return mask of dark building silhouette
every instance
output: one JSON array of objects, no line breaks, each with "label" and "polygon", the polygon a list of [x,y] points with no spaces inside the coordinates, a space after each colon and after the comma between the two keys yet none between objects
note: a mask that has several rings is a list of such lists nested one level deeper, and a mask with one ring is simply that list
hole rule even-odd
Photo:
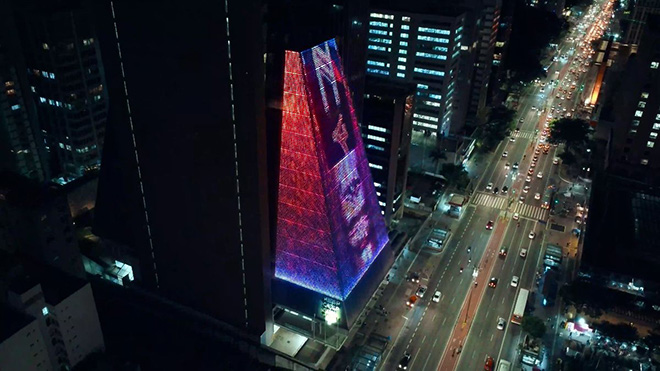
[{"label": "dark building silhouette", "polygon": [[267,204],[264,101],[264,82],[262,30],[262,8],[258,2],[196,0],[184,2],[165,2],[153,0],[91,1],[108,80],[109,122],[97,200],[95,233],[115,243],[122,261],[134,262],[135,277],[139,284],[169,299],[211,316],[245,332],[255,340],[268,338],[268,325],[271,315],[270,293],[271,265]]}]

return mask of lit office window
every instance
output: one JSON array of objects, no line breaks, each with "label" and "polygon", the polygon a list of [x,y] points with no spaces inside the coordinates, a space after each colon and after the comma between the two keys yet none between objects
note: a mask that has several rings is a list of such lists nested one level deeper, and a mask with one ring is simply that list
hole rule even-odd
[{"label": "lit office window", "polygon": [[658,133],[656,132],[652,132],[649,134],[649,138],[652,139],[656,139],[658,137]]},{"label": "lit office window", "polygon": [[369,32],[371,34],[384,35],[388,35],[388,32],[386,31],[374,29],[370,29]]},{"label": "lit office window", "polygon": [[414,113],[413,117],[416,118],[422,119],[434,122],[438,122],[439,121],[437,117],[434,117],[426,115],[415,113]]},{"label": "lit office window", "polygon": [[434,33],[434,34],[449,35],[450,33],[450,31],[448,30],[440,29],[425,27],[420,27],[418,28],[419,32]]},{"label": "lit office window", "polygon": [[645,108],[646,104],[646,102],[644,101],[639,101],[638,104],[638,108]]},{"label": "lit office window", "polygon": [[649,95],[649,93],[647,92],[642,92],[641,94],[641,98],[644,99],[648,99]]},{"label": "lit office window", "polygon": [[380,170],[384,169],[383,168],[383,166],[376,164],[369,163],[369,167]]},{"label": "lit office window", "polygon": [[418,35],[417,39],[423,41],[429,41],[434,42],[447,44],[449,41],[449,39],[443,38],[432,37],[423,35]]},{"label": "lit office window", "polygon": [[402,16],[402,21],[405,22],[410,22],[411,18],[408,16]]},{"label": "lit office window", "polygon": [[660,130],[660,123],[654,123],[652,127],[653,130]]},{"label": "lit office window", "polygon": [[389,73],[388,71],[384,71],[379,69],[371,68],[367,68],[367,72],[370,73],[387,76],[389,75]]},{"label": "lit office window", "polygon": [[432,101],[428,101],[427,100],[423,101],[424,104],[434,107],[440,107],[441,105],[440,103]]},{"label": "lit office window", "polygon": [[402,25],[401,28],[403,30],[409,30],[410,28],[410,26],[408,25]]},{"label": "lit office window", "polygon": [[648,159],[643,159],[640,161],[641,165],[648,165],[649,162]]},{"label": "lit office window", "polygon": [[652,141],[647,141],[647,147],[649,148],[653,148],[654,146],[654,142]]},{"label": "lit office window", "polygon": [[386,47],[379,46],[375,45],[368,45],[368,49],[372,50],[381,51],[385,51],[387,50]]},{"label": "lit office window", "polygon": [[431,49],[433,49],[433,51],[446,52],[448,52],[448,48],[447,47],[435,46]]},{"label": "lit office window", "polygon": [[428,97],[432,99],[442,100],[442,96],[438,94],[429,94]]},{"label": "lit office window", "polygon": [[374,21],[370,21],[369,25],[371,26],[382,27],[387,27],[390,25],[386,22]]},{"label": "lit office window", "polygon": [[655,61],[651,62],[651,68],[654,69],[658,69],[660,67],[660,63]]},{"label": "lit office window", "polygon": [[370,149],[378,151],[385,151],[385,148],[378,146],[370,144],[367,144],[366,147],[368,149]]},{"label": "lit office window", "polygon": [[405,78],[406,74],[405,76],[405,73],[398,72],[396,75],[398,78]]},{"label": "lit office window", "polygon": [[417,88],[420,89],[427,90],[429,88],[428,85],[422,84],[417,84]]},{"label": "lit office window", "polygon": [[399,49],[399,54],[407,54],[407,50],[403,49]]},{"label": "lit office window", "polygon": [[439,76],[441,77],[445,75],[444,71],[440,71],[422,68],[416,67],[414,68],[414,72],[419,73],[431,75],[435,76]]},{"label": "lit office window", "polygon": [[367,137],[367,139],[373,140],[381,142],[386,142],[386,139],[382,137],[374,135],[368,134]]},{"label": "lit office window", "polygon": [[406,47],[408,46],[408,42],[406,41],[400,41],[399,44],[401,46]]},{"label": "lit office window", "polygon": [[401,32],[400,37],[406,39],[409,37],[409,34],[407,33],[402,33]]},{"label": "lit office window", "polygon": [[404,70],[407,68],[403,65],[397,65],[397,69],[400,70]]},{"label": "lit office window", "polygon": [[367,65],[377,66],[381,67],[385,67],[385,63],[383,62],[371,60],[367,60]]},{"label": "lit office window", "polygon": [[642,117],[643,113],[644,112],[640,110],[636,110],[634,116],[637,117]]},{"label": "lit office window", "polygon": [[405,57],[398,57],[398,61],[400,62],[404,62],[404,64],[407,60],[407,58]]},{"label": "lit office window", "polygon": [[635,127],[639,126],[640,122],[640,120],[632,120],[632,122],[631,123],[633,127]]},{"label": "lit office window", "polygon": [[394,19],[394,17],[395,16],[386,14],[378,13],[370,13],[370,17],[372,18],[385,19]]},{"label": "lit office window", "polygon": [[448,58],[444,55],[441,55],[423,52],[416,52],[416,56],[420,57],[436,59],[441,60],[445,60]]},{"label": "lit office window", "polygon": [[388,45],[392,44],[392,40],[391,39],[381,38],[369,38],[368,40],[371,42],[381,43],[388,44]]},{"label": "lit office window", "polygon": [[387,133],[387,129],[382,127],[372,125],[368,125],[368,129],[385,133]]}]

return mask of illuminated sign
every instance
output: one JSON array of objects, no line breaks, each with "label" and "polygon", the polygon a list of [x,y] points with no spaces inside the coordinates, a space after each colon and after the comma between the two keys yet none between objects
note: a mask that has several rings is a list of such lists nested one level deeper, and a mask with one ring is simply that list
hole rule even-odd
[{"label": "illuminated sign", "polygon": [[387,231],[381,214],[348,88],[334,39],[299,53],[286,51],[284,86],[276,252],[276,277],[338,299],[345,299],[387,243]]}]

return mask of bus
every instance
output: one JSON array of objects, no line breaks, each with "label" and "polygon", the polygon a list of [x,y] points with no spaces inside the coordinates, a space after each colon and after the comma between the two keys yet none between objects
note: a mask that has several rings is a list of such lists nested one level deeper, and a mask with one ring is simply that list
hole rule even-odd
[{"label": "bus", "polygon": [[501,359],[499,362],[498,366],[497,371],[510,371],[511,367],[511,362],[507,361],[508,360]]},{"label": "bus", "polygon": [[554,193],[554,186],[551,185],[546,189],[543,195],[541,206],[544,209],[550,209],[551,204]]},{"label": "bus", "polygon": [[521,288],[516,301],[511,319],[512,323],[520,325],[522,321],[524,314],[529,294],[529,290]]}]

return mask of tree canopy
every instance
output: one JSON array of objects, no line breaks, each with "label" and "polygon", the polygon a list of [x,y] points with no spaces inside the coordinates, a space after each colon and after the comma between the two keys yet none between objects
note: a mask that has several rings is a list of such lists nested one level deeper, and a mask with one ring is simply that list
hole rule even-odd
[{"label": "tree canopy", "polygon": [[449,163],[444,163],[439,173],[446,178],[449,184],[454,186],[459,189],[464,189],[469,183],[469,176],[463,165],[456,165]]},{"label": "tree canopy", "polygon": [[489,122],[482,127],[480,138],[480,150],[483,152],[489,152],[496,148],[499,143],[505,138],[511,129],[515,111],[508,108],[502,105],[499,105],[491,109]]},{"label": "tree canopy", "polygon": [[549,141],[554,144],[563,143],[568,147],[585,144],[589,139],[589,135],[593,130],[587,121],[581,119],[571,118],[563,118],[553,121],[550,125],[550,131],[551,135]]},{"label": "tree canopy", "polygon": [[522,329],[533,337],[540,338],[544,336],[547,330],[545,323],[538,317],[530,315],[527,315],[523,317],[521,324]]}]

